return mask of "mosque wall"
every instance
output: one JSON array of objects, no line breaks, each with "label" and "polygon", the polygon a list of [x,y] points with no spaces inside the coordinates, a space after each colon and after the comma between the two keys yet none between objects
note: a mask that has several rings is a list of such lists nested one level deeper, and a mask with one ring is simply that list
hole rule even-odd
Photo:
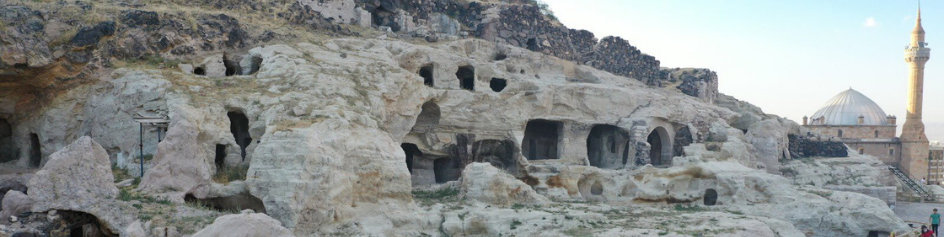
[{"label": "mosque wall", "polygon": [[[813,131],[821,134],[839,137],[845,139],[861,139],[890,138],[896,137],[896,125],[873,125],[861,126],[857,125],[839,126],[808,125],[806,127]],[[842,132],[841,136],[839,133],[840,129]]]},{"label": "mosque wall", "polygon": [[867,154],[877,158],[887,165],[895,165],[900,162],[901,154],[901,144],[895,141],[889,140],[886,142],[845,142],[849,147],[861,154]]}]

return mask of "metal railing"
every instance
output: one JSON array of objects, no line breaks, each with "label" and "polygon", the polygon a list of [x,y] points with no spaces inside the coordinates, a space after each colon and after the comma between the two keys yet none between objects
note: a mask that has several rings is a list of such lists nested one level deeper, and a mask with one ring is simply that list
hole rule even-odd
[{"label": "metal railing", "polygon": [[888,169],[900,180],[907,186],[921,196],[924,200],[929,201],[936,201],[936,196],[925,189],[920,185],[901,171],[898,167],[894,166],[888,166]]}]

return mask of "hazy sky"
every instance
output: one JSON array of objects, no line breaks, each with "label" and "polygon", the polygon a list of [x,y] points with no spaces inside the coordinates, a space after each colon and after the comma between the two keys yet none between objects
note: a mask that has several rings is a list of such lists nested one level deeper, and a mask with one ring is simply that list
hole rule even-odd
[{"label": "hazy sky", "polygon": [[[596,34],[597,38],[613,35],[622,37],[645,53],[655,56],[663,67],[689,67],[708,68],[718,73],[721,92],[760,106],[765,112],[780,115],[799,122],[804,115],[810,116],[830,98],[851,87],[871,98],[888,114],[899,116],[899,125],[904,122],[908,71],[902,52],[909,42],[916,15],[916,3],[909,1],[847,0],[822,1],[818,0],[777,1],[733,0],[545,0],[563,23],[571,28],[586,29]],[[925,72],[924,120],[931,140],[944,140],[944,28],[944,1],[924,1],[922,5],[922,17],[932,55]]]}]

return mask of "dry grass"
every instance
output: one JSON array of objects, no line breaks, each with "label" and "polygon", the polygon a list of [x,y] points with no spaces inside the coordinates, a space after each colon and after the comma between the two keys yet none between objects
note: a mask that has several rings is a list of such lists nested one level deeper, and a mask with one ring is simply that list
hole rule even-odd
[{"label": "dry grass", "polygon": [[234,166],[225,166],[217,170],[216,174],[211,178],[216,182],[222,184],[227,184],[233,181],[245,180],[246,178],[249,166],[247,165],[236,165]]}]

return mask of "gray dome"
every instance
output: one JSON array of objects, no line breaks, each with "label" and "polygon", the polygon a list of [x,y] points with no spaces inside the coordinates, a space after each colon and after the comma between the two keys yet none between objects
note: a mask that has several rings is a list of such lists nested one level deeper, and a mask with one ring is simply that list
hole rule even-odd
[{"label": "gray dome", "polygon": [[[885,112],[874,102],[864,95],[850,88],[850,89],[842,92],[835,96],[825,103],[825,105],[810,117],[811,125],[858,125],[858,116],[864,116],[864,123],[860,125],[887,125],[887,120]],[[824,119],[820,120],[821,116]]]}]

